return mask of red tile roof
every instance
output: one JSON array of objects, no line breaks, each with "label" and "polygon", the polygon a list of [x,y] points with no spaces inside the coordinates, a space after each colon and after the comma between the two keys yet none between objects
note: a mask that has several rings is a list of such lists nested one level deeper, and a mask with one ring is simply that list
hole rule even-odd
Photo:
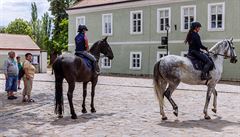
[{"label": "red tile roof", "polygon": [[40,50],[40,49],[34,41],[27,35],[8,34],[4,34],[0,33],[0,50]]},{"label": "red tile roof", "polygon": [[99,6],[108,5],[115,4],[124,3],[138,1],[142,1],[140,0],[83,0],[79,2],[70,8],[68,9],[74,9],[83,8],[92,7]]}]

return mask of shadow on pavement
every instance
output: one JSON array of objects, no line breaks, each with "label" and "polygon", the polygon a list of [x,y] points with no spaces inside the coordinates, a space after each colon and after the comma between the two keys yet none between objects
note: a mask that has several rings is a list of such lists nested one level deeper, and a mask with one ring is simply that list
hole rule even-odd
[{"label": "shadow on pavement", "polygon": [[71,120],[71,116],[67,116],[62,118],[59,118],[55,120],[50,123],[52,125],[69,125],[81,123],[85,123],[89,121],[90,120],[91,120],[107,116],[112,116],[116,113],[105,113],[107,114],[103,113],[89,113],[87,114],[83,114],[79,116],[78,117],[78,118],[73,120],[72,118]]},{"label": "shadow on pavement", "polygon": [[216,119],[207,120],[203,119],[197,120],[178,121],[165,121],[161,123],[157,124],[164,127],[179,128],[201,128],[211,130],[216,132],[220,132],[224,129],[223,128],[230,126],[235,126],[240,128],[240,121],[236,122],[226,121],[228,120],[222,120],[222,118],[221,117],[217,117]]}]

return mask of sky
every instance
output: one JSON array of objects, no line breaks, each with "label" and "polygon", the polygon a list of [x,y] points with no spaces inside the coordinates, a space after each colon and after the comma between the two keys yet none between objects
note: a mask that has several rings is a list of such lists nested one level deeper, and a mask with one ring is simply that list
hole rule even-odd
[{"label": "sky", "polygon": [[41,18],[44,13],[48,11],[49,7],[49,2],[46,0],[0,0],[0,26],[6,26],[12,21],[13,21],[17,18],[21,18],[25,20],[30,21],[31,17],[31,4],[32,2],[36,2],[37,7],[38,11],[38,18],[42,19]]}]

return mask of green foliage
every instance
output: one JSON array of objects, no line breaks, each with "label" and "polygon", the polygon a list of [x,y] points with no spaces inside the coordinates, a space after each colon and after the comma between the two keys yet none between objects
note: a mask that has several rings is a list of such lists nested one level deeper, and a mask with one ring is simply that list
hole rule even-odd
[{"label": "green foliage", "polygon": [[51,36],[50,38],[51,32],[51,24],[52,20],[49,15],[47,11],[42,17],[41,32],[40,36],[41,35],[42,36],[41,39],[41,48],[48,51],[49,54],[51,49],[52,48],[50,48],[52,44],[51,43]]},{"label": "green foliage", "polygon": [[0,33],[6,33],[6,28],[4,27],[0,27]]},{"label": "green foliage", "polygon": [[54,17],[53,21],[54,25],[52,40],[49,48],[48,49],[51,55],[50,56],[50,64],[54,61],[54,57],[57,57],[54,55],[59,54],[63,53],[61,52],[68,49],[68,16],[65,9],[70,8],[68,7],[76,2],[81,1],[79,0],[48,0],[50,3],[50,9],[51,13]]},{"label": "green foliage", "polygon": [[37,7],[35,2],[31,3],[31,11],[32,9],[31,14],[31,19],[30,23],[32,28],[32,36],[33,40],[38,44],[36,45],[40,45],[40,34],[39,36],[40,32],[40,28],[41,22],[42,21],[38,20]]},{"label": "green foliage", "polygon": [[54,48],[53,49],[59,54],[61,54],[61,52],[67,50],[68,48],[68,21],[67,19],[63,19],[59,25],[60,30],[61,30],[58,36],[56,37],[55,38],[53,41]]},{"label": "green foliage", "polygon": [[7,26],[6,31],[6,33],[13,34],[20,34],[32,36],[32,30],[30,24],[26,21],[22,19],[18,18],[20,19],[15,19],[14,21],[10,22],[11,23]]}]

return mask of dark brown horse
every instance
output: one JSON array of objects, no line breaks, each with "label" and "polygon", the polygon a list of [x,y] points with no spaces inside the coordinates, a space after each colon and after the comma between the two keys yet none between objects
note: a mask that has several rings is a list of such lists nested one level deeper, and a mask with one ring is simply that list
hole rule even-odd
[{"label": "dark brown horse", "polygon": [[[55,113],[59,115],[57,116],[62,119],[63,107],[63,90],[62,86],[64,77],[68,84],[68,91],[67,95],[70,107],[71,115],[72,120],[77,118],[77,116],[75,112],[72,100],[73,96],[73,92],[75,87],[75,82],[83,82],[83,98],[82,109],[82,113],[87,113],[87,111],[85,107],[85,100],[87,93],[87,83],[90,82],[92,83],[91,102],[91,111],[92,113],[96,112],[95,108],[94,107],[94,103],[95,87],[97,83],[98,79],[98,76],[94,76],[94,74],[92,70],[87,66],[83,59],[77,56],[75,56],[71,54],[66,54],[59,56],[55,61],[53,65],[53,70],[55,74],[55,98],[56,102],[55,107]],[[90,52],[97,60],[98,61],[100,57],[100,53],[104,54],[106,56],[110,59],[113,59],[113,54],[111,49],[107,41],[107,37],[102,40],[100,40],[93,44],[94,45],[90,48]]]}]

